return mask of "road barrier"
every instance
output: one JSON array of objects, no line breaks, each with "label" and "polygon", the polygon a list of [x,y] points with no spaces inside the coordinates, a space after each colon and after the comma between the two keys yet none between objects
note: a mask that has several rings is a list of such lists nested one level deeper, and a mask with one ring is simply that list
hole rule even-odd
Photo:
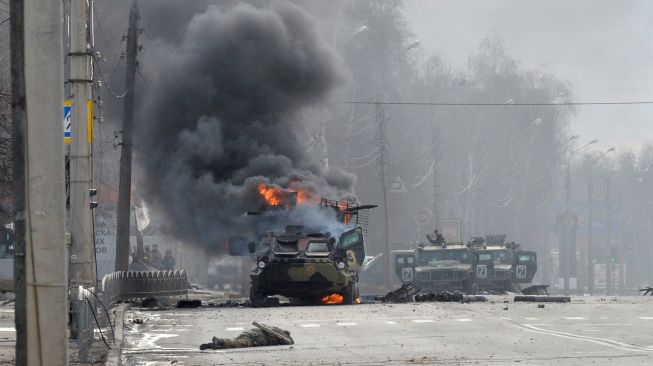
[{"label": "road barrier", "polygon": [[137,271],[119,272],[115,272],[105,275],[102,281],[103,300],[107,306],[112,305],[120,301],[139,300],[151,297],[170,297],[187,295],[189,286],[188,279],[186,272],[182,271],[160,271],[156,272],[152,271],[144,272]]}]

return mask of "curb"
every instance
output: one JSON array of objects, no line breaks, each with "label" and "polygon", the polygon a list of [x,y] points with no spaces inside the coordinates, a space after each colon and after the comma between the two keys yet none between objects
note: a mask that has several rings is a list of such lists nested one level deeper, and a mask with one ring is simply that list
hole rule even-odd
[{"label": "curb", "polygon": [[114,348],[111,349],[108,354],[105,362],[105,366],[121,366],[121,356],[123,345],[123,331],[125,315],[126,312],[129,308],[129,304],[120,304],[114,311],[115,314],[114,319],[115,327],[115,331]]}]

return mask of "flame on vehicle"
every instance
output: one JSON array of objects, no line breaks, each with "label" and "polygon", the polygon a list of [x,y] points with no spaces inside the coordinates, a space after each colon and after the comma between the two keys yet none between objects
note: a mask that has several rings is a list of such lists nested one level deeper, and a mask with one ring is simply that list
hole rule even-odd
[{"label": "flame on vehicle", "polygon": [[280,206],[282,205],[299,206],[308,204],[313,205],[319,205],[321,198],[314,193],[291,183],[290,188],[286,189],[276,186],[261,184],[258,185],[258,192],[269,206]]},{"label": "flame on vehicle", "polygon": [[263,184],[259,184],[258,189],[259,193],[264,199],[268,205],[273,206],[278,206],[282,204],[285,200],[285,192],[281,188],[272,186],[267,186]]},{"label": "flame on vehicle", "polygon": [[334,293],[321,298],[321,302],[324,304],[333,305],[337,304],[341,304],[344,302],[344,298],[341,294]]},{"label": "flame on vehicle", "polygon": [[357,304],[361,304],[362,302],[360,297],[358,297],[355,299],[355,303]]}]

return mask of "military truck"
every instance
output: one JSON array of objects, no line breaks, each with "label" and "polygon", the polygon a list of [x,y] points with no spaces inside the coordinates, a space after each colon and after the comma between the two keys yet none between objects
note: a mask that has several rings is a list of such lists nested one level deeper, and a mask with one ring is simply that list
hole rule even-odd
[{"label": "military truck", "polygon": [[428,245],[422,245],[413,250],[394,251],[394,260],[396,274],[402,283],[414,283],[424,291],[438,292],[443,291],[462,291],[470,293],[476,292],[473,275],[475,258],[473,251],[466,245],[462,243],[453,243],[437,245],[432,243]]},{"label": "military truck", "polygon": [[327,232],[317,232],[301,226],[287,226],[283,232],[271,232],[257,245],[250,243],[250,250],[257,264],[251,275],[250,300],[254,306],[262,305],[268,296],[279,295],[295,300],[313,303],[318,302],[352,304],[359,298],[358,281],[358,273],[362,267],[365,256],[363,233],[361,228],[357,227],[344,233],[337,239]]},{"label": "military truck", "polygon": [[480,290],[520,292],[520,284],[531,282],[537,268],[536,253],[531,251],[525,251],[521,250],[520,245],[515,243],[505,243],[506,235],[500,234],[498,235],[489,235],[484,238],[472,238],[471,244],[476,256],[475,275],[475,282]]}]

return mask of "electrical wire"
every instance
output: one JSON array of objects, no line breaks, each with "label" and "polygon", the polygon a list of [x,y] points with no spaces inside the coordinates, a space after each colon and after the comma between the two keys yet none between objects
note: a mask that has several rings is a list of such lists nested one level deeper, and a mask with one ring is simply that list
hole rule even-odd
[{"label": "electrical wire", "polygon": [[115,340],[115,327],[113,323],[111,321],[110,315],[105,305],[97,295],[97,294],[90,290],[86,289],[86,291],[87,291],[93,295],[100,304],[106,313],[109,324],[110,327],[112,331],[112,335]]},{"label": "electrical wire", "polygon": [[341,101],[335,103],[342,104],[352,104],[373,105],[377,104],[388,105],[399,105],[422,106],[500,106],[504,107],[521,106],[575,106],[608,105],[653,105],[653,101],[611,101],[589,102],[561,102],[539,103],[467,103],[445,102],[403,102],[387,101],[383,102],[361,101]]},{"label": "electrical wire", "polygon": [[89,310],[90,310],[92,314],[102,339],[104,343],[108,349],[112,349],[112,348],[108,343],[103,333],[98,320],[95,312],[89,299],[87,298],[86,297],[86,302],[87,302],[89,306]]}]

